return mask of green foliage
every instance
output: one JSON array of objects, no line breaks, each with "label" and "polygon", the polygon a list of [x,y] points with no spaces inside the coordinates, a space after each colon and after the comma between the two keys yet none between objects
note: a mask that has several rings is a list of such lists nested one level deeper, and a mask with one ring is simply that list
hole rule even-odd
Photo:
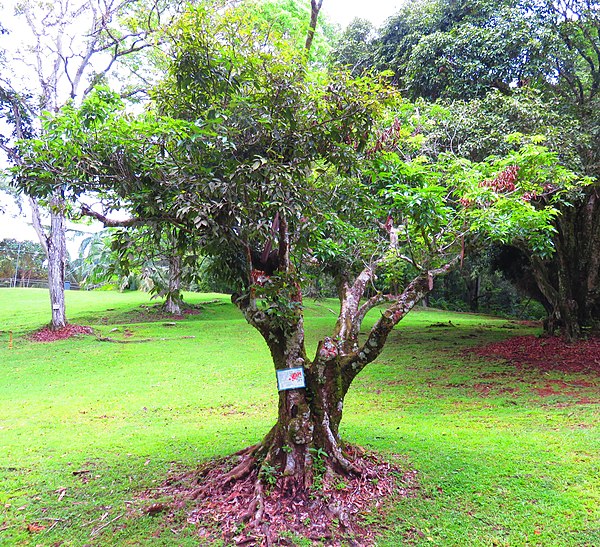
[{"label": "green foliage", "polygon": [[[573,173],[558,164],[557,156],[546,148],[517,136],[513,139],[522,143],[502,157],[490,156],[483,161],[475,162],[444,152],[432,157],[420,155],[415,147],[411,158],[407,150],[386,132],[379,137],[378,145],[388,149],[374,160],[373,178],[375,187],[388,205],[390,213],[399,229],[400,250],[415,267],[426,269],[436,267],[449,257],[467,249],[481,247],[485,241],[510,242],[526,246],[537,254],[546,255],[552,252],[551,236],[553,229],[551,224],[557,212],[553,205],[559,203],[577,184],[587,184],[588,180],[578,181]],[[390,131],[402,134],[403,129],[397,119]]]},{"label": "green foliage", "polygon": [[316,490],[321,490],[323,487],[323,481],[325,473],[327,469],[326,462],[328,455],[326,451],[320,448],[309,448],[310,453],[313,461],[313,465],[312,467],[314,475],[313,478],[313,488]]},{"label": "green foliage", "polygon": [[297,299],[298,290],[296,276],[294,275],[279,274],[270,276],[264,285],[255,287],[255,293],[257,297],[261,299],[261,304],[267,316],[273,319],[272,323],[275,329],[280,329],[286,333],[290,325],[295,325],[302,314],[303,308],[302,302]]},{"label": "green foliage", "polygon": [[191,9],[171,32],[173,59],[171,74],[155,92],[160,115],[150,111],[135,118],[126,114],[116,97],[102,88],[89,96],[78,111],[70,106],[48,121],[44,137],[34,142],[21,143],[25,166],[19,170],[21,186],[35,193],[46,196],[59,173],[69,182],[65,192],[74,197],[90,189],[100,192],[109,208],[126,207],[141,219],[158,219],[198,232],[207,255],[214,255],[221,272],[233,289],[248,282],[247,246],[262,248],[272,239],[271,224],[277,214],[286,219],[290,232],[298,234],[296,242],[301,243],[314,215],[315,178],[308,175],[317,160],[326,169],[333,165],[349,173],[357,168],[357,152],[366,146],[369,128],[387,93],[381,83],[368,79],[353,80],[343,73],[309,79],[304,56],[243,7],[219,15],[202,5]]},{"label": "green foliage", "polygon": [[[167,78],[154,90],[155,108],[135,117],[127,113],[118,97],[102,87],[90,95],[78,110],[71,106],[47,119],[43,138],[22,143],[23,167],[17,170],[22,186],[43,196],[52,191],[54,179],[66,180],[65,193],[75,197],[89,190],[96,191],[109,209],[128,208],[134,217],[146,220],[155,246],[166,225],[193,235],[225,284],[237,293],[252,286],[253,256],[266,254],[282,241],[275,227],[281,218],[297,270],[285,273],[294,276],[308,262],[339,281],[359,272],[366,263],[406,260],[417,273],[446,266],[468,251],[492,241],[520,243],[539,255],[549,254],[554,206],[577,181],[571,173],[557,164],[557,157],[531,139],[510,143],[505,154],[472,161],[436,146],[430,135],[454,115],[446,106],[420,108],[403,102],[379,80],[366,76],[354,78],[342,71],[329,74],[309,73],[305,56],[246,6],[218,12],[203,4],[191,7],[168,33],[172,60]],[[300,312],[293,295],[299,281],[277,276],[258,291],[269,314],[293,322]],[[119,243],[121,264],[139,254],[132,234],[123,234]],[[394,252],[389,252],[391,230],[382,223],[389,216],[397,235]],[[189,238],[181,235],[181,256]],[[394,284],[404,275],[389,276],[388,282]]]},{"label": "green foliage", "polygon": [[464,5],[448,0],[422,0],[407,4],[379,30],[379,38],[375,43],[372,55],[378,68],[393,70],[395,83],[413,98],[422,97],[433,100],[443,97],[466,99],[483,96],[494,88],[507,92],[512,86],[542,79],[541,74],[550,72],[553,64],[548,60],[549,38],[536,12],[531,10],[531,4],[512,0],[498,2],[480,1]]},{"label": "green foliage", "polygon": [[36,279],[43,278],[46,274],[46,269],[45,265],[46,257],[44,250],[39,243],[34,243],[30,241],[17,241],[14,239],[5,239],[0,241],[0,278],[7,279],[17,284],[27,285],[30,279]]},{"label": "green foliage", "polygon": [[354,75],[359,75],[367,72],[372,65],[374,61],[375,48],[374,41],[376,34],[373,25],[370,21],[362,19],[354,19],[340,35],[335,43],[330,55],[330,60],[332,64],[345,67]]},{"label": "green foliage", "polygon": [[276,467],[272,466],[267,462],[263,462],[260,468],[260,474],[259,472],[260,479],[270,487],[274,487],[277,482],[279,472]]}]

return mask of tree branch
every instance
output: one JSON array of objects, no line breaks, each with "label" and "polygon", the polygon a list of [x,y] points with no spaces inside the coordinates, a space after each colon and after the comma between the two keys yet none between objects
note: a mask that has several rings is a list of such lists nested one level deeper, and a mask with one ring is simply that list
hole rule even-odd
[{"label": "tree branch", "polygon": [[127,227],[140,225],[148,223],[150,219],[130,218],[122,220],[109,219],[109,218],[102,214],[97,212],[82,204],[80,210],[83,215],[93,218],[103,223],[104,227]]},{"label": "tree branch", "polygon": [[308,54],[311,48],[315,33],[319,13],[322,6],[323,0],[311,0],[311,15],[310,22],[305,45],[305,48]]},{"label": "tree branch", "polygon": [[41,215],[38,203],[34,198],[30,196],[29,201],[32,212],[32,223],[34,230],[35,230],[41,245],[44,250],[46,257],[48,257],[49,251],[48,241],[49,237],[45,232],[43,228],[41,222]]},{"label": "tree branch", "polygon": [[400,295],[393,298],[393,303],[382,315],[372,328],[364,344],[356,351],[345,359],[343,367],[344,380],[348,386],[360,371],[380,354],[391,331],[408,312],[427,294],[433,289],[433,280],[451,271],[460,262],[460,256],[455,256],[451,261],[438,268],[423,272],[412,280]]}]

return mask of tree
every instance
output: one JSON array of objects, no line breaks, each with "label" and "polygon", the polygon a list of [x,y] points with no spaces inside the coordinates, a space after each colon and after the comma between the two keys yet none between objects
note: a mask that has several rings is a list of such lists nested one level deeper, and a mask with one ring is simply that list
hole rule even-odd
[{"label": "tree", "polygon": [[[352,79],[345,72],[307,77],[305,58],[270,34],[241,7],[218,15],[204,8],[191,9],[172,31],[172,65],[170,75],[155,92],[158,111],[135,117],[128,115],[106,89],[90,96],[80,109],[68,108],[48,120],[42,138],[24,143],[21,183],[31,192],[43,195],[50,181],[63,172],[73,195],[93,190],[128,207],[134,216],[159,219],[197,237],[233,291],[232,300],[248,321],[263,336],[277,373],[304,376],[305,388],[279,389],[278,421],[262,441],[240,453],[239,463],[219,479],[222,487],[249,476],[255,477],[255,490],[246,515],[256,525],[264,517],[265,484],[270,482],[286,495],[308,503],[311,487],[340,475],[360,474],[360,460],[342,443],[339,431],[345,396],[357,375],[380,354],[392,329],[432,289],[435,279],[459,265],[465,252],[490,240],[529,242],[533,252],[546,253],[554,208],[532,206],[533,194],[556,200],[573,181],[573,175],[556,164],[556,156],[538,145],[524,141],[505,157],[473,162],[447,154],[435,160],[423,156],[412,127],[401,125],[393,111],[401,106],[393,92],[374,79]],[[335,276],[341,307],[332,335],[320,341],[312,358],[305,345],[302,278],[303,262],[319,263]],[[405,264],[404,286],[396,293],[369,292],[381,267],[398,262]],[[381,314],[364,336],[359,335],[367,313],[382,304]],[[75,154],[81,162],[68,161]]]},{"label": "tree", "polygon": [[[172,17],[183,3],[158,0],[136,0],[116,1],[83,0],[75,5],[66,0],[50,3],[34,0],[28,0],[15,6],[16,13],[23,21],[28,31],[22,51],[12,51],[12,71],[3,77],[0,101],[6,107],[0,110],[0,116],[14,128],[13,137],[20,139],[29,138],[39,129],[40,121],[45,112],[56,112],[66,101],[79,99],[87,94],[96,82],[103,81],[116,65],[131,69],[130,80],[134,74],[137,82],[146,80],[148,64],[140,63],[140,53],[154,44],[156,33],[166,22],[160,18]],[[67,261],[65,231],[70,205],[65,199],[63,181],[56,179],[53,191],[42,204],[30,197],[33,225],[48,256],[48,281],[52,314],[51,327],[56,330],[67,323],[64,294],[65,270]],[[13,163],[19,163],[20,159],[9,139],[3,138],[0,142],[0,147]],[[49,228],[45,229],[42,222],[42,207],[47,209],[50,220]],[[123,91],[134,95],[138,87],[134,85]],[[132,60],[135,53],[137,62],[130,67],[126,60]]]},{"label": "tree", "polygon": [[[600,173],[600,107],[600,12],[596,3],[585,0],[568,0],[554,3],[545,0],[535,4],[552,47],[551,54],[554,70],[551,78],[547,78],[542,89],[545,95],[556,102],[555,110],[561,115],[563,122],[560,126],[564,137],[560,145],[566,151],[571,152],[570,165],[582,173],[595,179],[596,184],[575,195],[569,207],[562,207],[556,224],[557,232],[555,239],[556,252],[552,260],[531,259],[531,264],[539,289],[553,306],[553,313],[550,317],[549,331],[560,324],[567,339],[574,339],[582,335],[582,330],[600,325],[600,204],[599,195]],[[577,131],[568,131],[569,126],[577,126]]]},{"label": "tree", "polygon": [[[94,282],[101,280],[107,280],[116,276],[127,279],[134,274],[146,281],[147,290],[156,297],[164,298],[163,310],[174,315],[180,315],[182,311],[184,286],[196,282],[200,274],[198,266],[199,249],[191,234],[166,223],[148,223],[114,232],[106,243],[111,249],[110,262],[92,272]],[[94,217],[104,222],[108,222],[104,215],[93,213]]]},{"label": "tree", "polygon": [[[395,83],[411,97],[460,101],[449,106],[456,114],[447,116],[447,138],[438,141],[439,147],[462,148],[473,160],[506,151],[504,137],[511,132],[546,135],[550,147],[558,153],[562,162],[581,175],[599,180],[598,137],[598,91],[600,79],[600,20],[596,3],[581,0],[523,2],[514,0],[498,3],[483,1],[465,5],[444,0],[428,0],[407,5],[379,31],[379,39],[374,41],[370,57],[378,68],[393,70]],[[546,326],[549,333],[560,327],[567,338],[577,338],[584,330],[599,325],[600,234],[596,228],[600,219],[597,185],[589,185],[586,189],[574,192],[555,220],[554,255],[543,260],[534,257],[520,270],[534,275],[537,286],[534,292],[541,296],[550,312]],[[512,254],[527,258],[528,252]]]},{"label": "tree", "polygon": [[374,42],[377,36],[373,25],[369,20],[357,18],[350,22],[347,28],[341,33],[332,50],[330,56],[330,62],[335,65],[344,67],[350,71],[352,75],[359,75],[373,67],[376,48],[375,49]]},{"label": "tree", "polygon": [[0,240],[0,277],[4,282],[8,281],[8,285],[15,287],[19,285],[23,287],[28,286],[32,278],[37,279],[46,276],[46,269],[44,264],[45,256],[43,249],[40,245],[27,241],[17,241],[13,239]]},{"label": "tree", "polygon": [[419,97],[431,100],[446,97],[465,99],[482,96],[494,88],[504,92],[537,81],[552,68],[546,58],[548,45],[544,30],[537,27],[537,19],[531,15],[530,3],[517,0],[504,0],[497,2],[482,0],[463,4],[450,0],[422,0],[404,5],[395,16],[389,18],[379,32],[379,39],[374,42],[376,65],[380,70],[391,70],[394,74],[394,82],[413,99]]}]

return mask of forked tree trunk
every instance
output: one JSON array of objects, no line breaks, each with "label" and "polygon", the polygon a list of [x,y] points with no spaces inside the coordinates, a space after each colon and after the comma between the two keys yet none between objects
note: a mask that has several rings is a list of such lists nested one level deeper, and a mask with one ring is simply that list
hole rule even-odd
[{"label": "forked tree trunk", "polygon": [[[358,334],[366,313],[385,299],[381,294],[361,302],[360,298],[365,288],[374,275],[374,268],[366,268],[351,285],[347,282],[341,290],[341,310],[333,338],[328,337],[319,343],[314,360],[308,360],[305,349],[303,321],[300,305],[296,314],[290,314],[284,319],[265,312],[250,296],[233,298],[247,319],[261,334],[269,347],[276,370],[303,367],[307,387],[280,391],[277,423],[260,443],[247,451],[239,464],[223,478],[226,483],[245,477],[254,469],[258,469],[258,475],[256,504],[248,510],[255,524],[261,520],[262,483],[275,483],[289,496],[306,498],[317,479],[324,481],[339,475],[344,476],[360,472],[346,452],[339,431],[345,397],[353,381],[363,368],[380,354],[392,329],[431,289],[434,275],[445,273],[453,266],[454,262],[435,272],[426,272],[412,281],[401,294],[393,297],[389,306],[372,328],[364,343],[359,343]],[[301,303],[300,287],[289,301]]]},{"label": "forked tree trunk", "polygon": [[[315,481],[315,473],[329,476],[351,472],[353,467],[344,454],[339,432],[339,426],[342,418],[343,402],[347,389],[344,389],[340,367],[334,364],[317,361],[305,363],[305,388],[280,391],[277,423],[263,440],[259,453],[263,466],[268,463],[267,469],[273,469],[281,479],[281,484],[286,493],[296,495],[308,492]],[[283,359],[275,359],[275,369],[291,368],[300,365],[297,356],[304,354],[303,342],[299,336],[294,336],[284,352],[280,354]]]},{"label": "forked tree trunk", "polygon": [[[305,355],[303,321],[300,317],[293,328],[285,333],[280,329],[271,329],[267,340],[276,370],[300,367],[304,368],[306,387],[279,391],[278,421],[261,442],[248,455],[244,460],[225,477],[226,482],[240,478],[256,467],[259,475],[258,492],[262,493],[262,484],[276,482],[286,496],[306,499],[315,482],[330,480],[335,476],[358,472],[346,455],[339,434],[339,426],[342,418],[343,402],[350,383],[344,380],[343,358],[326,356],[321,342],[315,361],[309,361]],[[256,506],[250,508],[251,518],[257,523],[261,517],[261,496],[257,495]],[[266,324],[259,313],[252,314],[252,322],[264,336]]]}]

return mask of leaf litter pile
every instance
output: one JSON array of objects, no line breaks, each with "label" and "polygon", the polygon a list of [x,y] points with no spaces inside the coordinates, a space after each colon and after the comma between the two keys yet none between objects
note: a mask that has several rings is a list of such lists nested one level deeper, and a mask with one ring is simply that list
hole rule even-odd
[{"label": "leaf litter pile", "polygon": [[36,342],[50,342],[67,339],[75,336],[84,335],[90,335],[94,333],[92,327],[70,324],[69,324],[61,328],[54,330],[48,327],[46,327],[37,331],[30,336],[30,339]]},{"label": "leaf litter pile", "polygon": [[561,337],[540,337],[532,335],[514,337],[503,341],[469,349],[468,351],[482,357],[504,359],[519,368],[528,367],[534,368],[544,371],[559,371],[569,373],[600,373],[600,337],[592,337],[567,344]]},{"label": "leaf litter pile", "polygon": [[182,511],[186,511],[187,523],[194,525],[201,540],[212,541],[222,540],[225,545],[248,546],[287,546],[296,545],[292,538],[305,537],[319,545],[368,547],[376,543],[378,515],[397,499],[416,496],[419,489],[416,470],[408,470],[398,461],[385,461],[354,446],[351,450],[354,462],[361,471],[360,475],[333,478],[323,477],[321,485],[304,495],[290,496],[279,487],[279,483],[271,487],[265,486],[264,511],[261,521],[257,526],[252,526],[242,517],[251,505],[255,496],[255,486],[258,478],[256,470],[242,480],[223,485],[223,477],[237,462],[240,453],[207,464],[195,471],[173,476],[160,487],[142,494],[140,502],[145,505],[141,513],[149,514],[168,513],[162,526],[164,530],[173,530]]}]

